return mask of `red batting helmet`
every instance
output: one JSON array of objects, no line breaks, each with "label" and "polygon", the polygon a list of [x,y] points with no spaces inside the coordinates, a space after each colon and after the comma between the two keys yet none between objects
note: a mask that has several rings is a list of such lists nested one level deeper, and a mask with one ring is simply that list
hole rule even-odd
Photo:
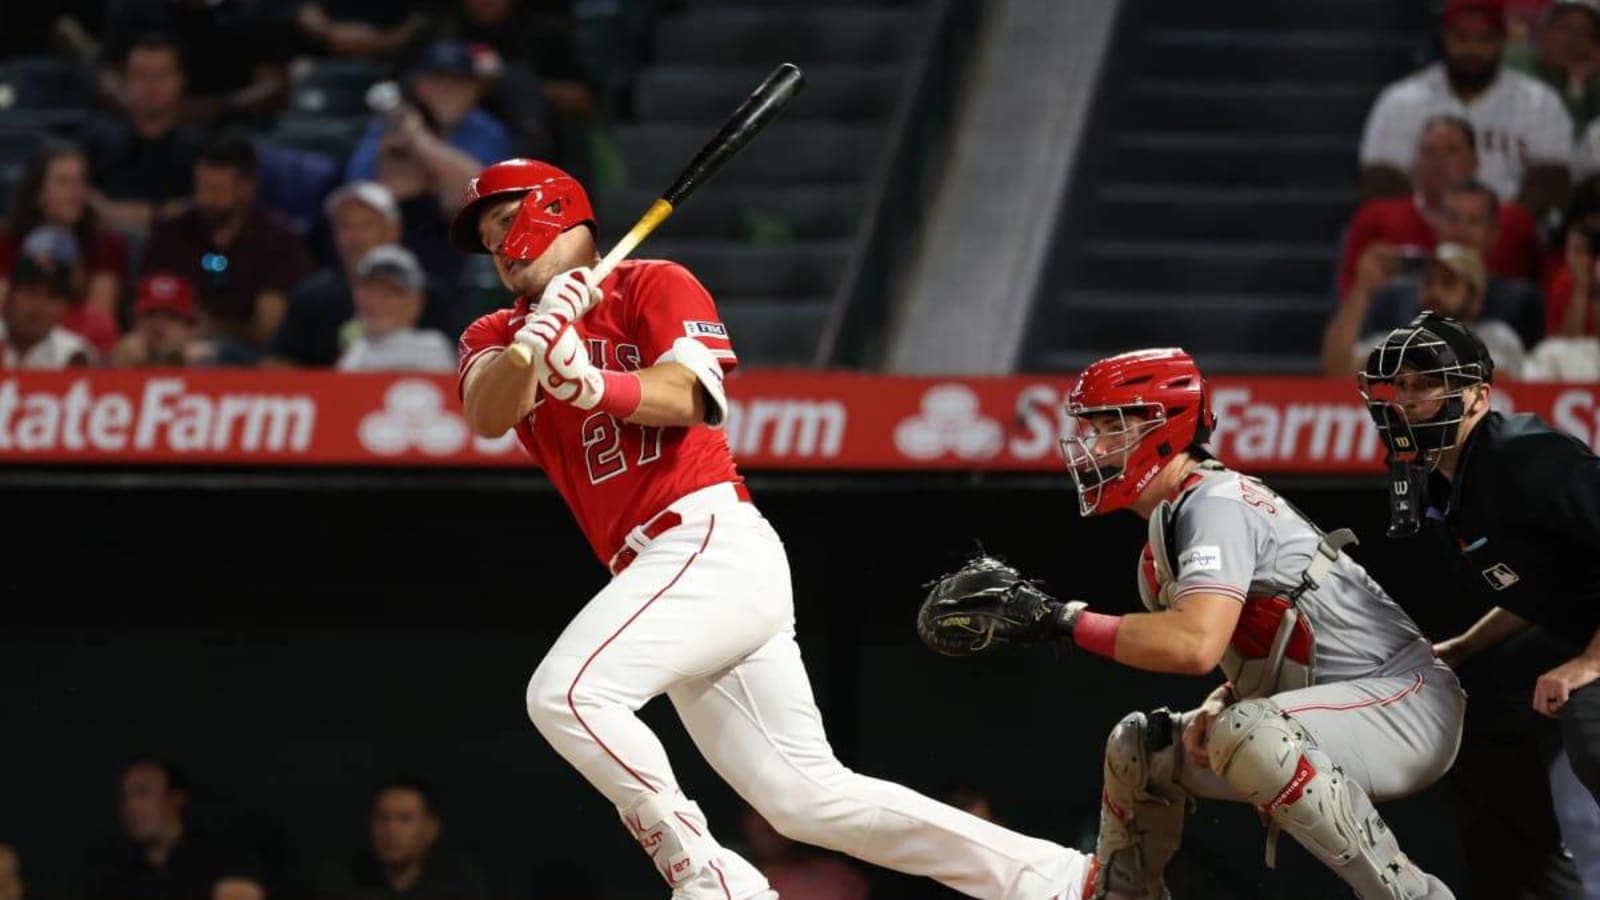
[{"label": "red batting helmet", "polygon": [[[1208,440],[1216,421],[1211,409],[1210,390],[1190,355],[1176,348],[1133,351],[1097,361],[1084,370],[1068,396],[1066,412],[1077,421],[1074,436],[1061,440],[1062,453],[1077,487],[1083,516],[1128,507],[1175,454]],[[1117,424],[1098,433],[1086,419],[1103,414],[1116,414]]]},{"label": "red batting helmet", "polygon": [[[450,241],[456,249],[470,253],[499,252],[510,259],[531,260],[541,255],[560,234],[583,223],[595,229],[595,217],[587,195],[577,180],[555,166],[531,159],[510,159],[489,166],[469,183],[464,204],[451,224]],[[500,248],[485,248],[479,235],[479,216],[484,206],[493,201],[511,199],[518,195],[525,195],[518,213]]]}]

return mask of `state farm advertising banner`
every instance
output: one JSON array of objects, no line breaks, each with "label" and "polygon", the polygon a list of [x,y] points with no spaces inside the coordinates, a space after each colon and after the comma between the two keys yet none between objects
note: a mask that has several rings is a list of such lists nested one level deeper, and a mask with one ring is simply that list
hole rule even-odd
[{"label": "state farm advertising banner", "polygon": [[[213,370],[208,371],[0,373],[0,463],[401,466],[519,466],[527,464],[513,434],[490,440],[472,436],[461,416],[453,376],[434,376]],[[1051,471],[1059,470],[1058,439],[1070,425],[1060,409],[1069,377],[932,378],[801,371],[755,371],[728,379],[731,407],[725,433],[744,469],[816,469]],[[1214,404],[1221,423],[1211,445],[1226,462],[1263,474],[1365,474],[1379,471],[1382,453],[1375,430],[1351,382],[1300,378],[1221,378],[1214,381]],[[1600,418],[1600,386],[1497,385],[1496,406],[1505,411],[1532,411],[1594,445]]]}]

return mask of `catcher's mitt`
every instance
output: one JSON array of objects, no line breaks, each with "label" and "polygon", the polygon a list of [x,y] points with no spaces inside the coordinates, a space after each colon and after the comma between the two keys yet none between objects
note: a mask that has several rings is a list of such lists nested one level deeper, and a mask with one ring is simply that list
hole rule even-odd
[{"label": "catcher's mitt", "polygon": [[928,647],[946,656],[969,656],[1002,644],[1033,642],[1065,638],[1069,645],[1072,623],[1085,604],[1079,602],[1065,603],[1054,600],[1012,567],[990,556],[981,554],[968,561],[961,569],[938,579],[931,588],[918,614],[917,634]]}]

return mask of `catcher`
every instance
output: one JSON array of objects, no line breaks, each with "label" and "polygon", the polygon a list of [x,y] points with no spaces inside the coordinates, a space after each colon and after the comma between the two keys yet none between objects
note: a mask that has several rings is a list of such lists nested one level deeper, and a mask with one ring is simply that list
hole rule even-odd
[{"label": "catcher", "polygon": [[1114,726],[1107,743],[1096,873],[1090,898],[1165,899],[1164,869],[1179,847],[1188,797],[1249,801],[1269,823],[1268,865],[1278,829],[1288,832],[1364,898],[1454,898],[1449,888],[1408,859],[1372,804],[1419,791],[1448,771],[1459,743],[1465,699],[1455,677],[1402,609],[1341,549],[1355,540],[1348,530],[1324,533],[1271,489],[1218,463],[1203,449],[1215,424],[1206,383],[1191,358],[1179,349],[1124,353],[1089,365],[1068,396],[1067,408],[1078,433],[1061,444],[1085,516],[1129,508],[1149,521],[1149,537],[1138,562],[1138,585],[1147,613],[1119,616],[1091,612],[1083,602],[1057,602],[1006,564],[984,556],[936,582],[919,613],[918,634],[935,651],[964,657],[1004,644],[1055,641],[1147,670],[1200,675],[1221,666],[1228,679],[1191,712],[1133,712]]}]

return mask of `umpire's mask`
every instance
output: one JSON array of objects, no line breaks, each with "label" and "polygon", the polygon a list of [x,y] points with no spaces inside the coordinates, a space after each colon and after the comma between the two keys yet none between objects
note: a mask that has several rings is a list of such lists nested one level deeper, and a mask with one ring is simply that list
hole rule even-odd
[{"label": "umpire's mask", "polygon": [[1384,443],[1391,476],[1391,537],[1415,533],[1427,474],[1436,465],[1440,453],[1458,443],[1461,422],[1466,418],[1466,390],[1474,385],[1492,383],[1493,362],[1484,343],[1458,320],[1428,312],[1388,334],[1371,353],[1358,378],[1360,391]]}]

